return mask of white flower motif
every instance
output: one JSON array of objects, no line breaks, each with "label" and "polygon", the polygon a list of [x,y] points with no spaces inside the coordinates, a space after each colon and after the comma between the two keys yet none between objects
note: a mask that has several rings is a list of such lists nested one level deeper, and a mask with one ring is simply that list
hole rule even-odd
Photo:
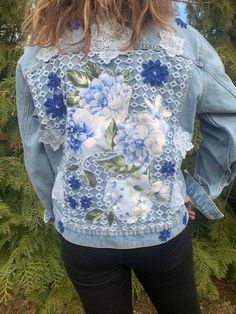
[{"label": "white flower motif", "polygon": [[183,128],[179,127],[176,132],[173,139],[176,149],[179,150],[183,158],[185,158],[186,154],[186,152],[191,150],[194,147],[191,141],[190,140],[190,134],[182,129]]},{"label": "white flower motif", "polygon": [[63,177],[63,172],[61,172],[59,171],[56,177],[52,191],[52,199],[56,200],[56,201],[62,205],[63,205],[65,201],[64,194]]},{"label": "white flower motif", "polygon": [[160,44],[159,44],[166,52],[170,57],[178,56],[183,54],[184,52],[183,48],[184,46],[185,39],[176,36],[174,32],[171,32],[162,30],[162,31],[159,32],[161,39]]},{"label": "white flower motif", "polygon": [[93,52],[97,52],[99,55],[100,59],[104,61],[105,64],[109,64],[113,59],[117,57],[121,54],[125,54],[128,52],[122,50],[130,39],[132,33],[131,29],[127,28],[126,31],[120,34],[116,37],[112,37],[111,34],[112,27],[110,23],[108,22],[104,22],[106,23],[101,23],[101,25],[99,25],[99,33],[96,25],[92,25],[91,30],[92,37],[91,40],[91,51]]},{"label": "white flower motif", "polygon": [[156,100],[155,98],[155,103],[153,104],[147,99],[145,99],[146,104],[148,105],[150,109],[153,116],[159,119],[166,118],[170,117],[172,114],[170,111],[166,110],[165,109],[162,105],[162,99],[161,95],[157,95]]},{"label": "white flower motif", "polygon": [[184,197],[182,193],[182,186],[183,186],[182,182],[178,179],[176,179],[173,185],[172,190],[171,196],[170,205],[171,210],[173,213],[179,210],[179,208],[183,206],[184,204]]},{"label": "white flower motif", "polygon": [[59,51],[57,48],[53,47],[49,46],[51,47],[45,48],[41,48],[38,52],[36,56],[37,59],[41,61],[47,62],[53,57],[57,55],[58,55]]},{"label": "white flower motif", "polygon": [[64,142],[65,137],[59,129],[45,129],[40,131],[40,136],[39,141],[45,144],[49,144],[53,149],[55,151],[59,149],[59,148]]},{"label": "white flower motif", "polygon": [[126,180],[122,180],[112,179],[108,181],[105,190],[105,195],[104,200],[110,204],[112,204],[112,209],[116,217],[120,220],[129,224],[134,223],[139,219],[145,220],[147,216],[150,211],[153,204],[147,195],[143,192],[139,192],[133,188],[131,184]]}]

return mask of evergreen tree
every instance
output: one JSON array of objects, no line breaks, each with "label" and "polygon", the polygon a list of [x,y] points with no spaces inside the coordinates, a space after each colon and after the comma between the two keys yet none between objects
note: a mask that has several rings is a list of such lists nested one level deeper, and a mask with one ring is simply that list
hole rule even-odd
[{"label": "evergreen tree", "polygon": [[[217,299],[219,295],[213,280],[214,277],[219,278],[228,278],[236,280],[236,244],[235,240],[236,234],[236,212],[233,210],[236,205],[236,185],[234,181],[229,187],[225,189],[220,197],[215,202],[225,215],[225,219],[218,221],[208,221],[202,217],[197,222],[193,224],[194,246],[194,257],[198,291],[203,296],[207,295],[213,299]],[[199,0],[197,4],[196,1],[190,1],[187,6],[188,19],[191,25],[200,31],[210,42],[218,52],[226,68],[226,71],[236,84],[236,55],[235,46],[236,4],[234,0],[225,0],[219,1],[215,0],[209,1]],[[195,150],[192,151],[186,163],[190,169],[193,168],[195,154],[199,145],[195,145]],[[195,130],[195,142],[199,143],[201,138],[197,122]]]}]

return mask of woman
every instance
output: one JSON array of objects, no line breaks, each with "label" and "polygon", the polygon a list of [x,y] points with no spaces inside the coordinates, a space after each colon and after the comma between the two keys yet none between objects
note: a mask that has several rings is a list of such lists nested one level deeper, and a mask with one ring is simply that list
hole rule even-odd
[{"label": "woman", "polygon": [[[212,201],[233,180],[236,170],[236,90],[229,77],[225,74],[222,62],[213,48],[197,31],[176,17],[171,1],[163,0],[38,0],[32,6],[24,24],[24,31],[28,38],[24,54],[18,62],[16,72],[18,120],[24,151],[26,169],[38,196],[45,208],[44,223],[52,223],[61,236],[61,254],[66,270],[80,297],[85,310],[88,314],[111,313],[127,314],[132,313],[131,269],[135,273],[160,314],[200,314],[193,271],[192,246],[188,221],[195,218],[195,213],[190,209],[191,203],[209,219],[222,219],[223,215]],[[202,136],[201,146],[197,156],[193,178],[187,171],[181,172],[181,164],[187,153],[193,146],[191,142],[196,117],[200,119]]]}]

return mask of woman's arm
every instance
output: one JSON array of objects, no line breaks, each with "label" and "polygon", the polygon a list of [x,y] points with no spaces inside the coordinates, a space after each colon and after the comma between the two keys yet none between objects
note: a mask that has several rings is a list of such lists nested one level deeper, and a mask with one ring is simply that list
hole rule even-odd
[{"label": "woman's arm", "polygon": [[34,188],[36,193],[44,207],[49,213],[52,212],[52,203],[51,194],[54,182],[54,174],[43,143],[39,141],[40,133],[40,124],[37,116],[34,112],[34,105],[32,97],[26,81],[23,75],[20,63],[19,61],[16,68],[16,99],[18,123],[24,152],[24,161],[26,170]]}]

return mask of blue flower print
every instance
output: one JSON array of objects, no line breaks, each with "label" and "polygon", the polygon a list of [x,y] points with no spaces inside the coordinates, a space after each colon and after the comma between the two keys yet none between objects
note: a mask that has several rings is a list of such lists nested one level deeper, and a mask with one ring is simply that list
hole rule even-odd
[{"label": "blue flower print", "polygon": [[114,118],[117,123],[124,121],[127,116],[128,112],[128,108],[131,98],[132,92],[132,88],[126,84],[123,76],[121,75],[114,77],[106,73],[102,73],[98,78],[94,78],[88,87],[84,89],[81,89],[80,94],[81,99],[80,102],[81,107],[89,110],[92,115],[99,114],[107,118]]},{"label": "blue flower print", "polygon": [[62,222],[61,221],[60,219],[58,222],[58,227],[61,233],[65,232],[64,231],[64,226]]},{"label": "blue flower print", "polygon": [[68,182],[70,187],[74,190],[79,189],[81,186],[81,182],[74,176],[73,176],[69,178]]},{"label": "blue flower print", "polygon": [[161,170],[160,170],[165,176],[166,177],[174,175],[175,171],[175,163],[165,161],[163,165],[162,166]]},{"label": "blue flower print", "polygon": [[185,212],[183,216],[183,221],[182,221],[184,225],[187,225],[187,213]]},{"label": "blue flower print", "polygon": [[115,150],[119,152],[124,158],[127,164],[132,164],[138,167],[142,165],[149,165],[151,159],[159,155],[163,152],[163,147],[165,144],[165,135],[166,131],[165,124],[148,113],[138,113],[136,114],[132,114],[124,123],[120,124],[117,134],[114,138]]},{"label": "blue flower print", "polygon": [[48,115],[51,114],[53,119],[54,118],[58,117],[62,118],[65,113],[66,115],[66,107],[64,103],[63,96],[62,94],[57,95],[55,94],[54,93],[53,98],[47,98],[47,100],[44,104],[46,108],[46,112]]},{"label": "blue flower print", "polygon": [[68,196],[68,201],[69,205],[72,209],[76,209],[78,207],[78,203],[77,202],[74,198],[70,196],[69,198]]},{"label": "blue flower print", "polygon": [[147,63],[143,64],[143,69],[144,69],[141,74],[144,78],[144,83],[149,83],[153,86],[156,85],[160,85],[164,82],[168,82],[167,81],[169,74],[168,68],[166,65],[162,65],[160,61],[158,60],[154,62],[151,60]]},{"label": "blue flower print", "polygon": [[166,241],[171,235],[171,233],[169,229],[164,229],[164,230],[160,232],[160,236],[159,237],[161,241]]},{"label": "blue flower print", "polygon": [[84,121],[79,121],[78,123],[74,123],[76,122],[72,120],[67,124],[67,140],[69,145],[72,150],[76,151],[80,151],[82,145],[86,140],[94,135],[94,133]]},{"label": "blue flower print", "polygon": [[54,89],[55,91],[59,86],[60,88],[61,83],[61,79],[58,77],[56,73],[50,73],[48,76],[48,82],[47,84],[51,91],[52,90]]},{"label": "blue flower print", "polygon": [[82,196],[80,199],[81,207],[85,209],[89,208],[91,207],[92,197],[90,197],[90,198],[86,196]]},{"label": "blue flower print", "polygon": [[182,27],[180,28],[184,28],[187,29],[187,24],[184,22],[183,21],[181,18],[176,18],[175,20],[177,24],[178,25]]}]

